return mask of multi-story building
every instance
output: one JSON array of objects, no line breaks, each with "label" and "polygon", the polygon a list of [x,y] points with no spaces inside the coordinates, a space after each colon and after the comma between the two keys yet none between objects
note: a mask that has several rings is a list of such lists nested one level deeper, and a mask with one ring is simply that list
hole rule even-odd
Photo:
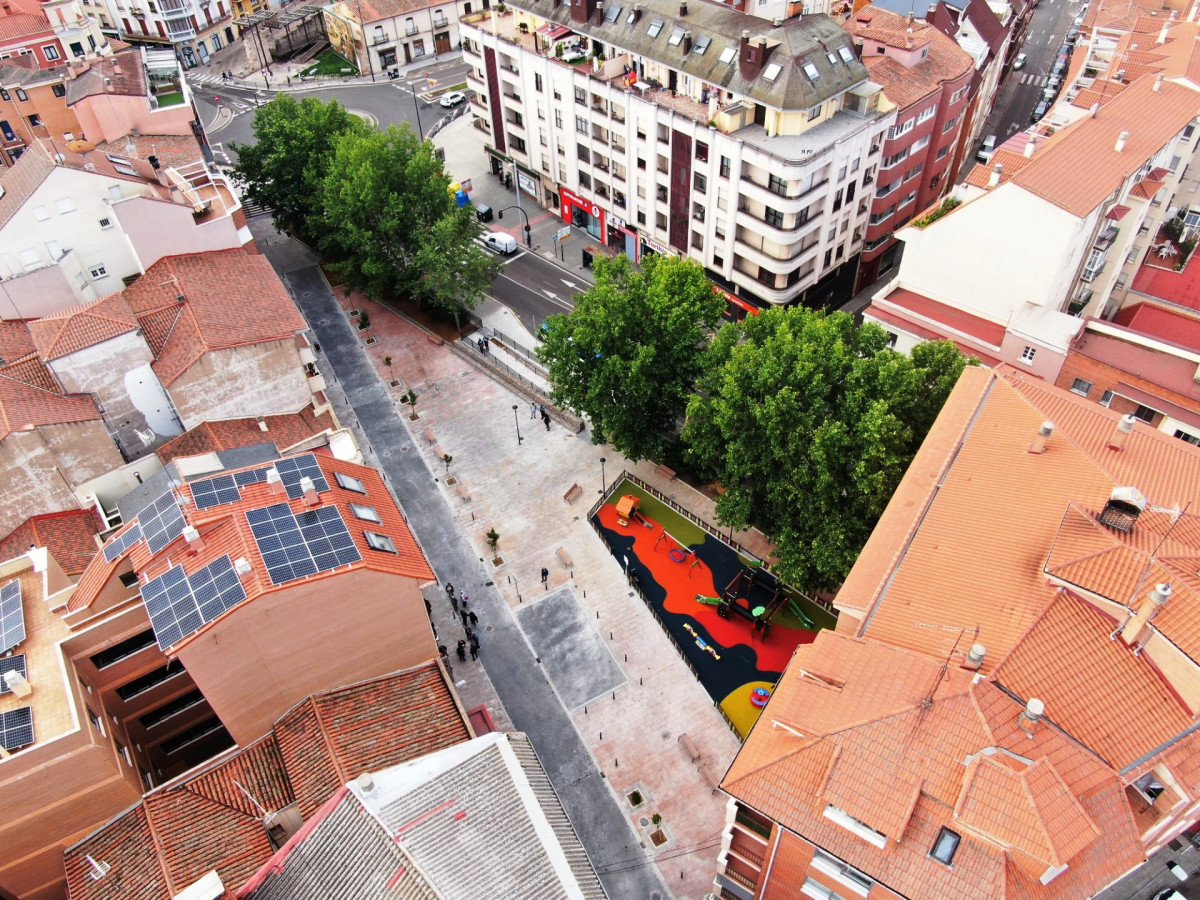
[{"label": "multi-story building", "polygon": [[231,6],[224,0],[108,0],[111,17],[116,24],[120,40],[133,45],[170,47],[187,68],[206,64],[210,56],[237,39],[233,24]]},{"label": "multi-story building", "polygon": [[450,0],[444,3],[430,3],[425,0],[340,0],[325,7],[326,30],[335,49],[346,58],[354,61],[363,72],[383,73],[392,68],[455,51],[460,47],[459,19],[475,10],[487,8],[487,3],[480,0]]},{"label": "multi-story building", "polygon": [[959,144],[974,72],[973,59],[931,24],[868,5],[846,21],[845,27],[853,36],[873,82],[879,84],[888,100],[896,106],[896,124],[887,131],[855,291],[872,283],[893,267],[898,244],[893,233],[917,212],[932,205],[953,186],[955,171],[951,168]]},{"label": "multi-story building", "polygon": [[855,52],[851,37],[822,12],[785,22],[760,20],[725,6],[659,0],[625,5],[584,0],[560,7],[549,0],[519,0],[505,11],[468,15],[462,25],[476,125],[485,133],[494,173],[511,164],[521,191],[614,251],[638,259],[651,252],[696,258],[719,286],[758,303],[828,305],[850,296],[888,126],[895,115]]},{"label": "multi-story building", "polygon": [[879,292],[864,314],[894,334],[900,350],[933,336],[950,338],[988,363],[999,359],[1054,382],[1084,316],[1111,316],[1116,308],[1112,292],[1127,283],[1140,255],[1135,249],[1163,201],[1171,196],[1192,155],[1194,123],[1200,111],[1200,93],[1191,82],[1147,74],[1088,115],[1056,131],[1046,127],[1013,137],[991,158],[991,169],[978,165],[945,203],[899,233],[906,246],[898,275]]},{"label": "multi-story building", "polygon": [[68,70],[64,65],[51,69],[29,68],[20,65],[0,64],[0,148],[4,149],[0,157],[0,166],[10,167],[36,139],[61,139],[68,135],[72,138],[81,132],[78,120],[66,101]]},{"label": "multi-story building", "polygon": [[17,57],[43,68],[58,66],[68,59],[75,60],[103,55],[111,52],[101,29],[101,22],[81,0],[6,0],[0,7],[0,59]]},{"label": "multi-story building", "polygon": [[[212,455],[174,460],[177,479],[160,479],[160,490],[110,538],[75,583],[42,547],[2,565],[4,672],[17,671],[0,695],[0,802],[8,814],[0,824],[0,890],[36,900],[62,896],[62,847],[134,804],[143,791],[176,776],[235,744],[245,746],[270,733],[278,718],[311,694],[429,662],[438,656],[419,588],[434,576],[378,472],[334,457],[310,453],[228,470]],[[115,878],[109,896],[126,896]],[[138,864],[152,863],[154,854],[141,853]]]},{"label": "multi-story building", "polygon": [[1200,813],[1195,710],[1200,702],[1200,612],[1193,573],[1200,519],[1187,511],[1200,497],[1200,449],[1012,367],[966,369],[836,599],[838,627],[798,650],[722,784],[732,797],[717,886],[720,896],[1066,900],[1090,898],[1172,842]]}]

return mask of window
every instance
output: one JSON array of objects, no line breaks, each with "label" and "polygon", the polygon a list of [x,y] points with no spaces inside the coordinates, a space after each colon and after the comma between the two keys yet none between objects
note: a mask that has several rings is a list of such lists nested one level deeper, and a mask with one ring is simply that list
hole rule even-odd
[{"label": "window", "polygon": [[891,217],[896,212],[896,205],[893,204],[883,210],[872,215],[869,220],[869,224],[873,225],[877,225]]},{"label": "window", "polygon": [[363,482],[359,479],[340,472],[335,472],[335,479],[338,485],[342,488],[363,494],[367,493]]},{"label": "window", "polygon": [[729,178],[731,169],[731,161],[729,157],[725,156],[720,156],[719,174],[721,178]]},{"label": "window", "polygon": [[57,49],[54,45],[47,45],[42,48],[46,60],[53,61],[60,59],[60,55]]},{"label": "window", "polygon": [[703,193],[707,193],[707,180],[706,176],[698,172],[694,174],[694,187],[696,191]]},{"label": "window", "polygon": [[148,629],[91,656],[90,660],[99,671],[129,657],[146,648],[157,643],[152,629]]},{"label": "window", "polygon": [[1037,351],[1033,346],[1025,345],[1019,358],[1023,362],[1030,363],[1035,359]]},{"label": "window", "polygon": [[585,146],[581,144],[577,144],[577,158],[586,163],[591,163],[591,154],[589,149]]},{"label": "window", "polygon": [[184,668],[181,662],[177,659],[171,661],[166,665],[146,674],[117,688],[116,692],[121,699],[127,701],[183,672]]},{"label": "window", "polygon": [[92,711],[90,707],[86,707],[86,713],[89,723],[98,731],[101,736],[105,736],[106,732],[104,726],[103,718]]},{"label": "window", "polygon": [[197,706],[206,700],[200,690],[193,690],[159,707],[147,714],[139,717],[139,722],[144,729],[149,729],[189,709]]},{"label": "window", "polygon": [[1182,430],[1177,429],[1174,434],[1176,438],[1197,446],[1200,446],[1200,436],[1194,435]]},{"label": "window", "polygon": [[804,73],[811,81],[819,80],[820,74],[815,65],[810,62],[802,63],[802,69]]},{"label": "window", "polygon": [[368,545],[371,549],[396,554],[397,550],[391,537],[387,535],[378,533],[372,531],[364,530],[363,534],[366,539]]},{"label": "window", "polygon": [[862,896],[867,896],[874,884],[874,880],[864,873],[845,863],[841,860],[819,849],[815,849],[812,868],[846,885]]},{"label": "window", "polygon": [[73,202],[70,198],[59,198],[55,203],[57,211],[61,214],[69,213],[75,210]]},{"label": "window", "polygon": [[957,123],[959,117],[955,116],[948,119],[944,125],[942,134],[944,134],[952,130]]},{"label": "window", "polygon": [[28,97],[26,93],[22,88],[18,88],[16,92],[18,99],[22,102],[28,102]]},{"label": "window", "polygon": [[98,264],[93,266],[89,267],[89,273],[91,278],[96,279],[102,278],[107,276],[106,266],[103,264]]},{"label": "window", "polygon": [[656,193],[657,199],[661,202],[668,202],[668,190],[666,186],[660,185],[656,185]]},{"label": "window", "polygon": [[844,900],[841,896],[831,890],[820,883],[811,878],[807,878],[801,889],[802,894],[815,900]]},{"label": "window", "polygon": [[355,503],[351,503],[350,506],[355,516],[359,519],[382,524],[382,520],[374,507]]},{"label": "window", "polygon": [[934,105],[922,111],[918,116],[916,122],[919,124],[927,121],[935,115],[937,110],[937,106],[935,103]]},{"label": "window", "polygon": [[1088,396],[1093,386],[1092,383],[1080,378],[1074,378],[1071,391],[1086,397]]},{"label": "window", "polygon": [[835,195],[833,206],[833,211],[835,212],[841,209],[843,203],[844,189],[839,188]]},{"label": "window", "polygon": [[1114,393],[1112,390],[1105,390],[1099,402],[1101,405],[1106,407],[1110,406]]},{"label": "window", "polygon": [[61,84],[56,84],[52,86],[53,97],[60,98],[64,97],[66,92],[65,85]]},{"label": "window", "polygon": [[773,63],[766,67],[763,73],[764,78],[769,81],[774,81],[782,71],[782,65]]},{"label": "window", "polygon": [[664,24],[663,20],[655,19],[651,21],[646,33],[652,39],[657,37],[660,33]]},{"label": "window", "polygon": [[578,180],[580,188],[590,190],[592,187],[592,180],[590,174],[581,171],[578,175]]},{"label": "window", "polygon": [[677,46],[681,43],[684,33],[684,29],[680,27],[677,27],[672,30],[667,43],[671,46]]},{"label": "window", "polygon": [[951,865],[961,840],[961,836],[952,830],[943,826],[940,830],[930,854],[933,858],[947,866]]},{"label": "window", "polygon": [[34,217],[39,221],[45,221],[49,219],[50,215],[48,211],[44,206],[38,205],[33,208]]},{"label": "window", "polygon": [[589,125],[586,118],[581,116],[576,116],[575,123],[577,132],[584,134],[587,134],[589,130]]},{"label": "window", "polygon": [[906,195],[899,205],[899,207],[903,207],[914,201],[916,197],[916,191],[913,191]]},{"label": "window", "polygon": [[777,228],[783,228],[783,213],[780,211],[766,206],[764,220],[767,224]]},{"label": "window", "polygon": [[106,230],[112,227],[111,219],[107,218],[101,218],[98,222],[99,226],[102,230]]},{"label": "window", "polygon": [[773,174],[769,176],[768,186],[768,190],[780,196],[787,196],[787,182],[780,176]]},{"label": "window", "polygon": [[574,99],[577,104],[586,106],[586,90],[581,87],[576,87],[574,90]]},{"label": "window", "polygon": [[1196,127],[1195,124],[1188,124],[1185,128],[1182,134],[1182,141],[1189,141],[1195,132]]},{"label": "window", "polygon": [[32,114],[27,117],[28,118],[28,122],[31,127],[39,127],[42,123],[38,114]]},{"label": "window", "polygon": [[701,142],[696,142],[695,155],[696,159],[703,162],[707,162],[709,149],[707,143]]},{"label": "window", "polygon": [[1158,413],[1151,408],[1143,405],[1139,405],[1133,413],[1136,418],[1144,422],[1152,424]]},{"label": "window", "polygon": [[936,156],[936,160],[939,161],[946,157],[950,149],[950,145],[946,145],[938,150]]},{"label": "window", "polygon": [[555,124],[557,128],[562,129],[563,125],[563,118],[561,110],[555,109],[554,114]]},{"label": "window", "polygon": [[828,804],[823,812],[823,816],[882,850],[886,846],[887,836],[876,830],[832,804]]},{"label": "window", "polygon": [[128,765],[132,766],[132,758],[128,749],[126,746],[119,742],[115,742],[116,748],[118,752]]},{"label": "window", "polygon": [[10,93],[6,89],[0,88],[0,99],[3,99],[5,101],[10,101],[11,99]]},{"label": "window", "polygon": [[920,138],[911,145],[911,152],[915,152],[924,149],[930,142],[930,135],[926,134]]},{"label": "window", "polygon": [[692,52],[698,55],[703,55],[711,44],[711,37],[706,35],[702,35],[697,38],[692,50]]},{"label": "window", "polygon": [[535,73],[534,79],[535,83],[535,90],[538,92],[543,92],[543,80],[541,74]]}]

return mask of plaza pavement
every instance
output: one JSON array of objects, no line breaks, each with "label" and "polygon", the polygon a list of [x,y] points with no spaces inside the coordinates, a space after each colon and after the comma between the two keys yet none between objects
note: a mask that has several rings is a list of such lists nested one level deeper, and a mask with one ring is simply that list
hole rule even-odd
[{"label": "plaza pavement", "polygon": [[[712,791],[677,739],[686,732],[701,752],[701,762],[721,777],[736,754],[737,740],[585,519],[600,489],[602,455],[610,482],[625,467],[699,515],[712,519],[712,501],[678,481],[666,481],[647,460],[631,465],[609,446],[594,446],[587,433],[573,434],[556,421],[549,431],[530,415],[528,400],[511,392],[431,334],[373,301],[329,290],[310,254],[259,218],[253,224],[259,243],[285,280],[315,333],[343,423],[356,428],[370,463],[383,469],[437,575],[469,593],[480,620],[481,662],[459,663],[452,652],[458,637],[444,593],[429,592],[441,642],[450,647],[454,675],[466,706],[487,700],[500,726],[528,731],[613,900],[652,897],[665,886],[675,898],[703,898],[712,888],[727,798]],[[571,613],[567,632],[526,634],[520,623],[558,623],[562,616],[512,615],[550,596]],[[374,344],[367,347],[342,313],[355,305],[370,312]],[[463,485],[469,501],[445,483],[446,470],[424,434],[429,429],[439,450],[454,457],[449,472]],[[578,667],[543,665],[536,652],[554,653],[561,643],[565,658],[585,660]],[[419,421],[410,422],[397,396],[411,388],[417,392]],[[504,562],[494,568],[484,535],[492,527],[499,533],[498,554]],[[763,537],[747,531],[737,538],[754,552],[766,553]],[[586,660],[598,660],[599,644],[611,653],[597,681]],[[649,841],[656,812],[668,841],[657,848]],[[584,494],[571,505],[562,496],[576,482]],[[636,788],[646,800],[635,811],[625,797]],[[562,696],[593,698],[568,710]],[[619,668],[620,684],[610,684],[611,662]],[[545,590],[538,579],[543,566],[551,571]],[[555,554],[560,546],[573,562],[569,568]],[[645,854],[657,862],[657,872],[647,866]]]}]

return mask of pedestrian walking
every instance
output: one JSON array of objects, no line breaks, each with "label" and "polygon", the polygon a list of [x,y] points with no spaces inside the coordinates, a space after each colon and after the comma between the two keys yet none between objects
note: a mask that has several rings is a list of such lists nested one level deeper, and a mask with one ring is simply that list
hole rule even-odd
[{"label": "pedestrian walking", "polygon": [[471,611],[467,614],[473,629],[477,625],[478,621],[478,617],[474,611]]},{"label": "pedestrian walking", "polygon": [[427,612],[427,614],[431,614],[432,610],[432,606],[430,602],[427,598],[424,598],[424,602]]},{"label": "pedestrian walking", "polygon": [[551,419],[548,413],[543,412],[542,417],[543,422],[547,431],[550,431]]},{"label": "pedestrian walking", "polygon": [[459,611],[459,602],[458,598],[452,595],[450,597],[453,608],[456,613]]},{"label": "pedestrian walking", "polygon": [[548,582],[549,570],[544,567],[541,570],[541,581],[545,586]]},{"label": "pedestrian walking", "polygon": [[478,661],[479,644],[473,641],[470,645],[470,651],[472,661]]},{"label": "pedestrian walking", "polygon": [[538,418],[538,404],[531,402],[530,406],[531,414],[531,420]]},{"label": "pedestrian walking", "polygon": [[542,417],[546,417],[547,413],[545,406],[539,404],[539,412]]},{"label": "pedestrian walking", "polygon": [[469,636],[469,642],[476,650],[480,647],[480,643],[478,638],[476,634],[472,631]]},{"label": "pedestrian walking", "polygon": [[452,583],[446,581],[445,586],[445,591],[450,597],[454,597],[455,593],[455,589]]},{"label": "pedestrian walking", "polygon": [[465,611],[468,607],[469,595],[465,593],[461,596],[462,607]]},{"label": "pedestrian walking", "polygon": [[463,608],[460,612],[461,620],[464,628],[468,626],[469,620],[469,615],[467,610]]},{"label": "pedestrian walking", "polygon": [[460,661],[465,661],[466,657],[466,653],[467,641],[460,639],[457,644],[456,651],[458,657]]}]

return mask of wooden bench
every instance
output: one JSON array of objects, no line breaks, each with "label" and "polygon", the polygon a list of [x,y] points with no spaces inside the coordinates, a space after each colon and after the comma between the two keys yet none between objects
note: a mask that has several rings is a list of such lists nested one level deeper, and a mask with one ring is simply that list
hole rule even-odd
[{"label": "wooden bench", "polygon": [[432,448],[433,454],[436,460],[440,462],[444,454],[443,449],[439,445],[435,443]]},{"label": "wooden bench", "polygon": [[430,428],[425,428],[423,434],[428,443],[432,444],[436,444],[436,439],[433,432]]},{"label": "wooden bench", "polygon": [[716,774],[709,768],[707,764],[702,764],[697,768],[704,780],[710,786],[712,793],[716,793],[719,788],[720,780]]},{"label": "wooden bench", "polygon": [[570,504],[581,496],[583,491],[578,483],[574,483],[564,494],[564,501]]},{"label": "wooden bench", "polygon": [[663,464],[661,464],[655,467],[655,473],[666,478],[669,482],[675,480],[676,476],[676,472]]},{"label": "wooden bench", "polygon": [[462,481],[459,481],[456,486],[456,490],[459,496],[466,502],[471,502],[471,497],[465,485]]},{"label": "wooden bench", "polygon": [[573,568],[573,561],[565,549],[561,547],[556,548],[556,555],[562,564],[568,568]]},{"label": "wooden bench", "polygon": [[700,761],[701,756],[700,752],[694,743],[686,733],[679,735],[678,740],[690,757],[693,763]]}]

